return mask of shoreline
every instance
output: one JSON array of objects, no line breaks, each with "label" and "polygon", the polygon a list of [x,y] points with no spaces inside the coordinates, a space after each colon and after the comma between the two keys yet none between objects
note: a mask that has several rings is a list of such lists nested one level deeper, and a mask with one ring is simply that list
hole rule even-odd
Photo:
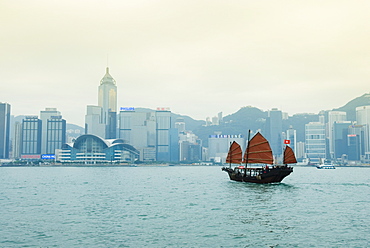
[{"label": "shoreline", "polygon": [[[193,164],[180,164],[162,163],[154,164],[156,163],[150,164],[79,164],[75,163],[77,164],[42,164],[38,165],[22,164],[0,164],[0,167],[171,167],[175,166],[179,167],[186,166],[190,166],[194,167],[198,166],[215,167],[221,167],[230,165],[228,164],[197,164],[199,163]],[[355,165],[348,165],[334,166],[337,168],[360,168],[364,167],[365,168],[370,167],[370,164],[357,164]],[[316,166],[312,165],[294,165],[291,167],[297,167],[316,168]]]}]

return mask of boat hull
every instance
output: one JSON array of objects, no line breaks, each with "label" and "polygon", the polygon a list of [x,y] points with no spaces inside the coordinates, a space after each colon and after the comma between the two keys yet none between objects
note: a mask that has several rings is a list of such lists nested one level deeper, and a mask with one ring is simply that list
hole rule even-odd
[{"label": "boat hull", "polygon": [[318,169],[335,169],[335,166],[333,165],[319,165],[315,167]]},{"label": "boat hull", "polygon": [[263,184],[270,183],[277,183],[282,181],[288,175],[293,172],[293,168],[285,166],[274,166],[272,169],[249,168],[243,172],[242,170],[238,169],[234,169],[226,167],[223,167],[222,170],[227,172],[229,176],[230,180],[242,182],[246,182]]}]

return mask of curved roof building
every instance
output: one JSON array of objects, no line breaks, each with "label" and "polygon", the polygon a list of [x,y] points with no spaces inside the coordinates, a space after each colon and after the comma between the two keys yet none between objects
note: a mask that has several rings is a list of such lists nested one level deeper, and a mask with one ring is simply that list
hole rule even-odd
[{"label": "curved roof building", "polygon": [[98,136],[90,134],[80,135],[73,143],[63,144],[61,153],[59,156],[59,160],[62,162],[72,162],[93,163],[102,162],[100,163],[115,162],[133,162],[139,158],[139,152],[132,146],[126,143],[121,139],[104,139]]}]

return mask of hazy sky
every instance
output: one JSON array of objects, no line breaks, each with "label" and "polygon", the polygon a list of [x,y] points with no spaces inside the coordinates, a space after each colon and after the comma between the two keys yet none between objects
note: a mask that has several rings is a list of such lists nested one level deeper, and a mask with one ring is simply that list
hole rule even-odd
[{"label": "hazy sky", "polygon": [[152,1],[146,0],[108,0],[102,1],[0,0],[0,7],[0,102],[11,103],[13,115],[37,115],[47,107],[57,108],[69,123],[83,125],[87,105],[98,105],[98,87],[108,65],[118,88],[118,106],[155,108],[169,106],[172,112],[190,116],[196,119],[211,117],[222,111],[224,116],[235,112],[242,107],[251,105],[264,110],[278,108],[290,114],[308,112],[314,113],[342,106],[350,100],[370,91],[370,1],[330,0],[311,1],[289,0],[272,1],[194,0],[179,1],[175,0]]}]

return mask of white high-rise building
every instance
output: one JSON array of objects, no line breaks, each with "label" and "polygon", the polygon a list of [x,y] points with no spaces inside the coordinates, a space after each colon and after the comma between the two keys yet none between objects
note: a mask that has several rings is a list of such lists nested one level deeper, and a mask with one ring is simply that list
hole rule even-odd
[{"label": "white high-rise building", "polygon": [[241,148],[244,154],[246,146],[246,141],[243,135],[229,135],[215,134],[213,135],[209,135],[208,142],[208,150],[209,160],[214,160],[214,162],[221,163],[219,162],[225,163],[230,146],[234,141],[238,143],[241,147]]},{"label": "white high-rise building", "polygon": [[320,118],[321,122],[311,122],[305,125],[305,138],[306,156],[310,161],[312,163],[318,163],[322,162],[319,160],[327,158],[326,157],[326,142],[325,125],[322,121],[323,119],[324,118]]},{"label": "white high-rise building", "polygon": [[112,76],[109,73],[109,67],[106,68],[106,73],[100,82],[98,98],[98,104],[102,109],[102,121],[106,126],[106,131],[105,138],[111,139],[116,137],[117,119],[117,88],[116,83]]},{"label": "white high-rise building", "polygon": [[293,150],[296,155],[297,151],[297,145],[296,130],[291,127],[287,130],[286,135],[286,139],[289,140],[289,145]]},{"label": "white high-rise building", "polygon": [[85,117],[85,134],[92,134],[108,139],[112,139],[116,138],[117,124],[117,89],[116,82],[113,78],[109,73],[109,67],[106,68],[106,73],[100,82],[98,90],[98,106],[90,105],[87,106],[87,111]]}]

